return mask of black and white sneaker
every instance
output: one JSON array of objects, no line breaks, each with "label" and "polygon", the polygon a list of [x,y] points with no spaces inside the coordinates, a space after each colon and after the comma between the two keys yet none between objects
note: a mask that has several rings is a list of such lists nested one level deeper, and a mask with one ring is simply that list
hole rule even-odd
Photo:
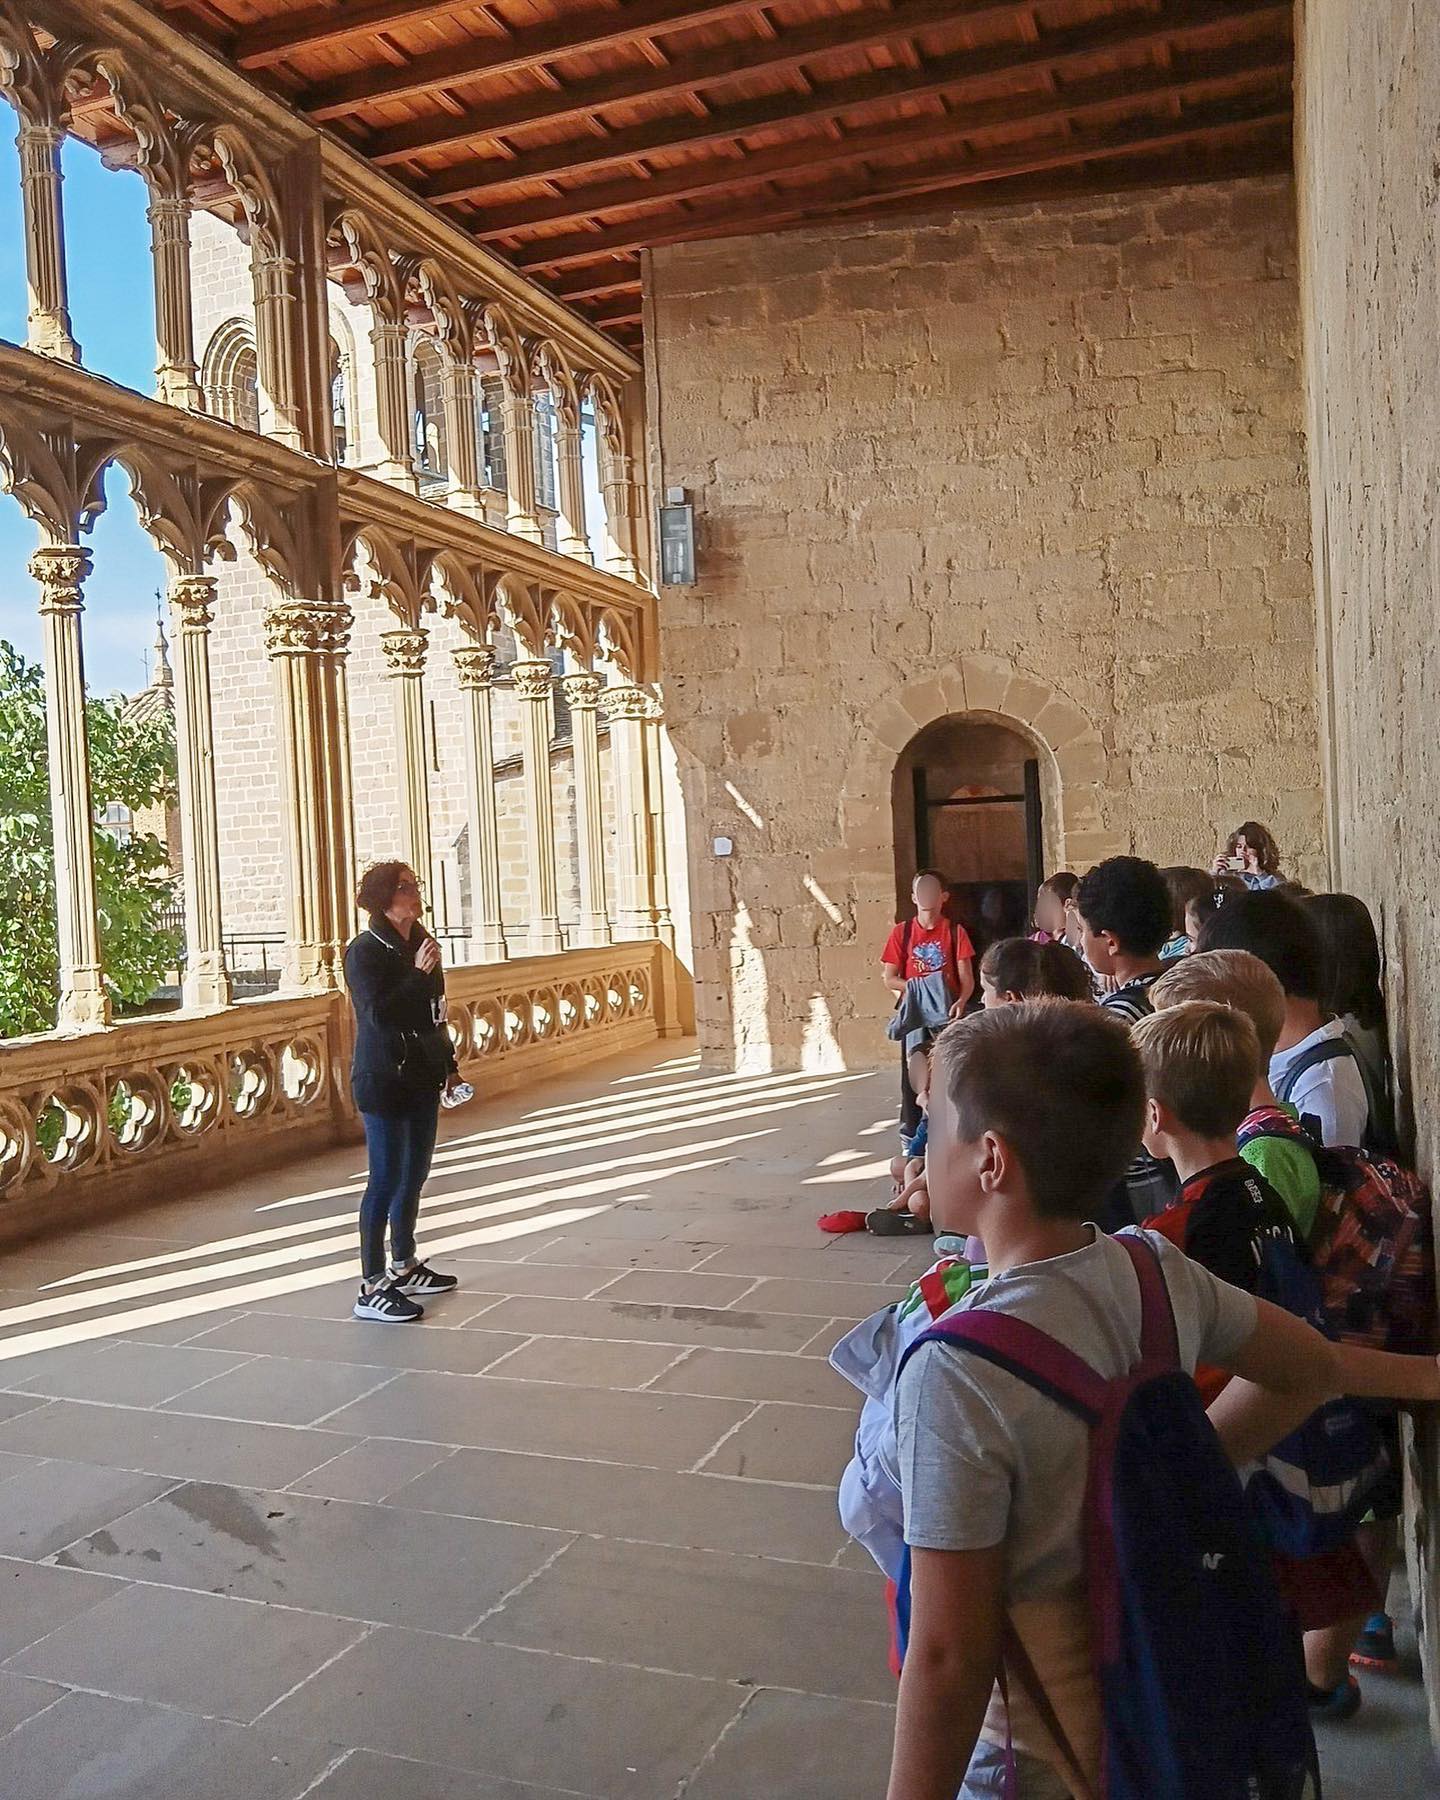
[{"label": "black and white sneaker", "polygon": [[405,1271],[391,1269],[390,1281],[394,1289],[403,1295],[436,1296],[454,1291],[459,1286],[457,1277],[435,1271],[421,1261]]},{"label": "black and white sneaker", "polygon": [[382,1322],[404,1323],[415,1322],[423,1318],[424,1309],[404,1294],[394,1282],[388,1280],[372,1289],[361,1288],[353,1308],[353,1316],[358,1319]]}]

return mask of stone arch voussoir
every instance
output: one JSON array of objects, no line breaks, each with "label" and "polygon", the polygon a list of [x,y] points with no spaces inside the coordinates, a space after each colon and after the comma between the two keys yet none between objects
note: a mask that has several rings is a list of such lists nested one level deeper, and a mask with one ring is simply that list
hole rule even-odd
[{"label": "stone arch voussoir", "polygon": [[896,760],[920,730],[942,718],[959,714],[992,718],[1029,737],[1050,767],[1058,807],[1050,847],[1057,865],[1082,869],[1127,847],[1118,834],[1106,828],[1101,799],[1107,783],[1108,759],[1100,733],[1090,715],[1046,682],[1003,657],[978,652],[963,657],[931,675],[880,698],[862,719],[856,747],[840,795],[840,838],[858,868],[888,866],[892,851],[891,779]]}]

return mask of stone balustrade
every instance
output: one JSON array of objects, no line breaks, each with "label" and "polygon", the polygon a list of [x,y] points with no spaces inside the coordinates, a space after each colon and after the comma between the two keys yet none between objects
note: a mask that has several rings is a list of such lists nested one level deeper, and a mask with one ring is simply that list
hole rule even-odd
[{"label": "stone balustrade", "polygon": [[[0,1050],[0,1242],[96,1210],[112,1210],[167,1191],[199,1191],[215,1181],[358,1137],[358,1121],[347,1092],[351,1013],[344,994],[332,992],[244,1001],[217,1011],[155,1015],[77,1034],[51,1033],[8,1041]],[[464,964],[448,971],[449,1028],[463,1073],[482,1095],[642,1044],[674,1028],[666,1016],[665,945],[652,941],[618,944],[491,965]]]}]

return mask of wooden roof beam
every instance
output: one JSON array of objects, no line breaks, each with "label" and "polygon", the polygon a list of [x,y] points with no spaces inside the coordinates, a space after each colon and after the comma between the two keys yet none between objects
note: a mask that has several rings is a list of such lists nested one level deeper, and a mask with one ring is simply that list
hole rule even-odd
[{"label": "wooden roof beam", "polygon": [[860,192],[850,177],[830,191],[814,191],[798,196],[777,195],[741,208],[721,208],[672,220],[652,220],[606,232],[536,243],[516,264],[526,273],[577,266],[623,250],[768,229],[783,222],[830,214],[877,198],[888,199],[966,188],[1010,177],[1140,154],[1203,138],[1216,140],[1290,119],[1289,104],[1279,108],[1269,96],[1259,107],[1214,109],[1175,125],[1151,120],[1105,136],[1071,136],[1062,144],[957,165],[952,161],[933,169],[923,165],[886,171]]},{"label": "wooden roof beam", "polygon": [[573,83],[560,95],[525,95],[466,110],[452,118],[418,120],[378,132],[365,143],[365,155],[383,166],[423,151],[441,150],[492,138],[535,123],[550,125],[639,99],[656,100],[717,86],[740,75],[789,68],[834,51],[902,42],[914,33],[943,24],[977,24],[1015,16],[1015,0],[971,0],[967,6],[952,0],[898,0],[888,11],[848,13],[746,42],[711,48],[660,70],[649,68]]},{"label": "wooden roof beam", "polygon": [[[377,101],[411,98],[473,80],[514,73],[561,58],[743,14],[753,9],[755,0],[635,0],[622,9],[593,9],[515,32],[509,39],[479,41],[470,46],[450,46],[409,59],[403,68],[365,69],[315,86],[296,95],[295,103],[318,120],[346,115]],[[376,11],[389,0],[369,0],[369,10]],[[291,42],[285,55],[307,46]],[[356,6],[342,16],[352,18],[362,9]]]},{"label": "wooden roof beam", "polygon": [[1246,0],[1218,14],[1213,0],[1183,0],[1165,13],[1058,32],[1040,44],[965,51],[931,59],[919,74],[907,69],[874,72],[824,86],[809,97],[786,94],[715,109],[707,119],[679,116],[611,133],[548,146],[503,161],[495,158],[467,161],[439,173],[420,187],[424,198],[438,204],[470,199],[516,183],[547,180],[644,156],[724,142],[765,127],[811,117],[831,117],[863,106],[954,90],[970,84],[1117,49],[1140,50],[1157,43],[1211,35],[1242,22],[1251,26],[1291,17],[1289,0]]},{"label": "wooden roof beam", "polygon": [[610,211],[684,201],[712,191],[751,184],[806,168],[847,164],[929,143],[966,137],[974,132],[1025,121],[1061,118],[1152,99],[1199,98],[1204,92],[1269,78],[1280,84],[1290,81],[1290,61],[1274,44],[1263,44],[1239,61],[1228,51],[1205,52],[1180,67],[1164,70],[1143,67],[1124,76],[1095,77],[1066,89],[1051,88],[1025,99],[1007,97],[959,106],[951,116],[928,115],[857,130],[838,137],[810,137],[732,159],[693,164],[662,171],[647,181],[628,180],[573,190],[553,199],[538,199],[483,209],[468,227],[481,242],[502,239],[542,224],[574,224]]}]

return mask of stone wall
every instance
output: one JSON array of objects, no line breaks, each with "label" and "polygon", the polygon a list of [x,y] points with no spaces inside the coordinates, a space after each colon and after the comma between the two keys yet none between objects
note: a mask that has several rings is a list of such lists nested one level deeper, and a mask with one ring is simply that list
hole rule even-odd
[{"label": "stone wall", "polygon": [[[870,1063],[883,1048],[878,953],[893,906],[891,776],[896,757],[923,724],[965,709],[1004,716],[1026,732],[1043,764],[1048,860],[1079,865],[1130,847],[1164,861],[1209,861],[1219,835],[1251,814],[1272,821],[1294,871],[1313,878],[1322,866],[1307,497],[1299,383],[1295,231],[1290,183],[1267,179],[1123,197],[658,249],[648,267],[651,421],[658,440],[656,486],[685,485],[697,503],[699,584],[662,595],[667,706],[686,788],[700,1022],[706,1052],[744,1065]],[[715,835],[734,840],[731,859],[711,855]]]},{"label": "stone wall", "polygon": [[[1440,299],[1440,38],[1430,0],[1384,0],[1362,7],[1345,0],[1305,0],[1299,44],[1299,156],[1302,280],[1322,662],[1326,666],[1327,768],[1336,883],[1367,900],[1382,935],[1402,1110],[1420,1168],[1434,1186],[1440,1174],[1440,935],[1436,928],[1440,854],[1433,813],[1440,784],[1440,561],[1440,384],[1437,380],[1436,335]],[[1440,1451],[1433,1430],[1416,1463],[1428,1517],[1418,1538],[1429,1563],[1420,1593],[1435,1728],[1440,1732],[1440,1562],[1433,1545],[1440,1506]]]}]

